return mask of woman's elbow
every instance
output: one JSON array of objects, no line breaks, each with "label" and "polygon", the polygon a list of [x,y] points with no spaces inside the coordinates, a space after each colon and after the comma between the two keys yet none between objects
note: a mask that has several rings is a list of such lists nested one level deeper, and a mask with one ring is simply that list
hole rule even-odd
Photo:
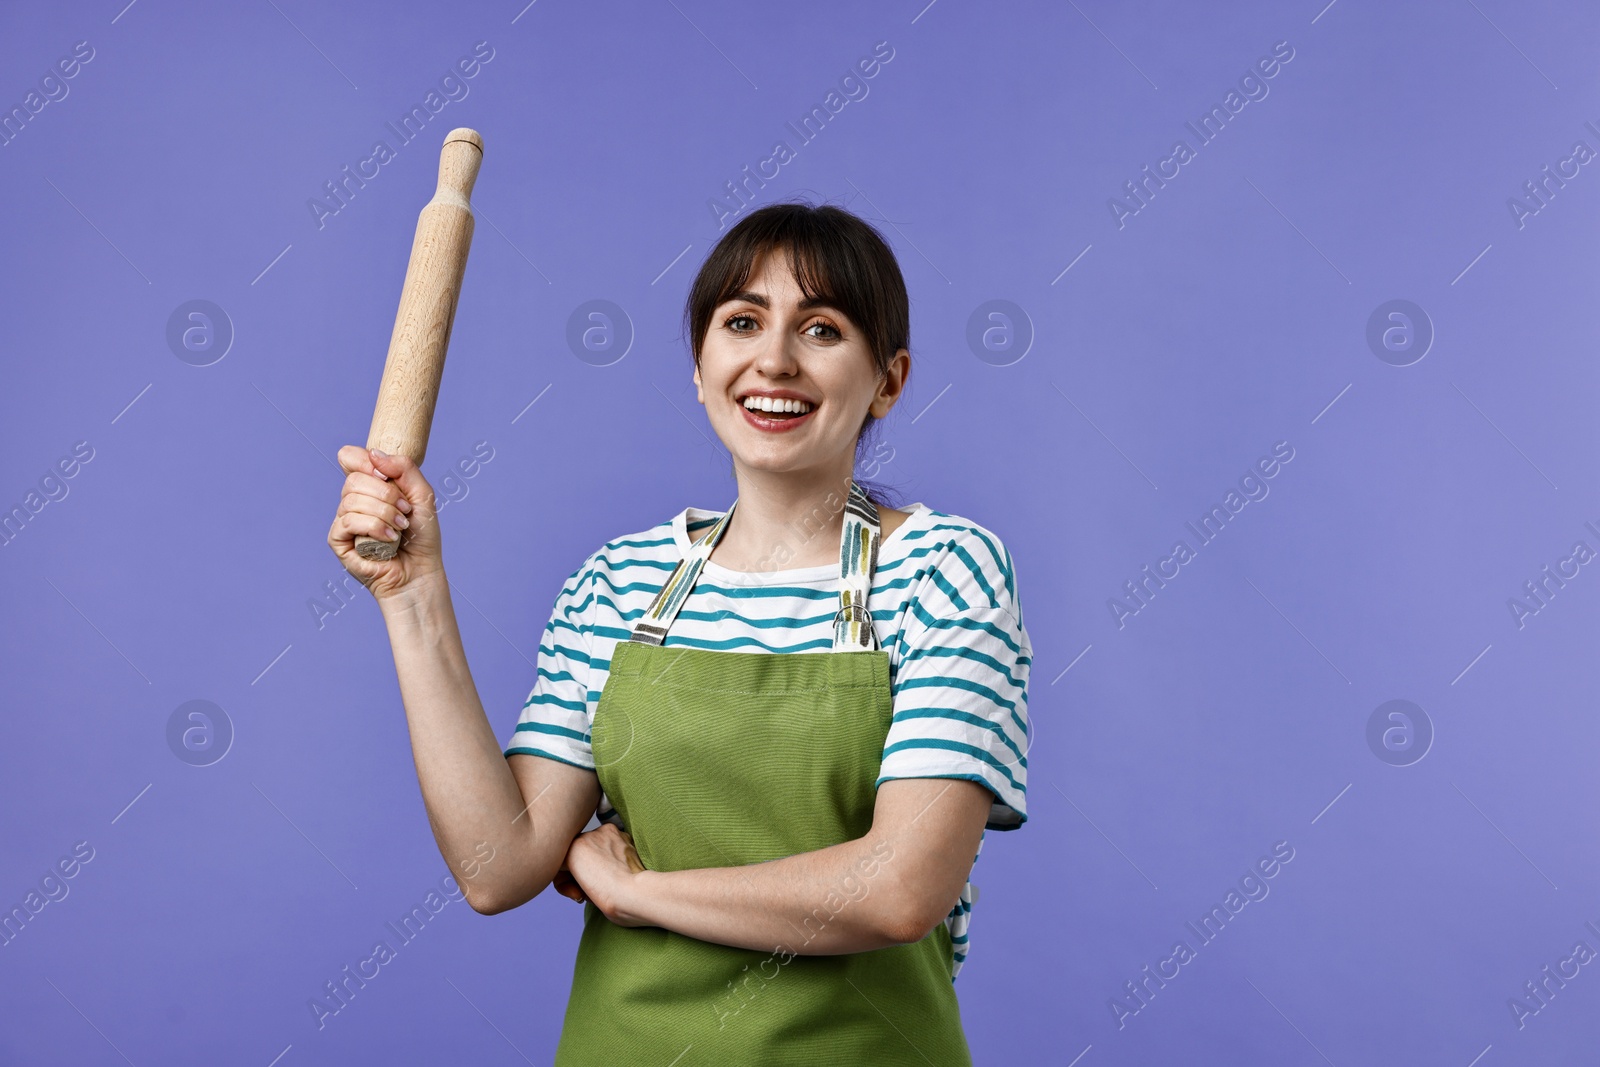
[{"label": "woman's elbow", "polygon": [[880,927],[880,933],[894,945],[912,944],[922,941],[943,921],[947,912],[934,916],[931,909],[921,902],[909,899],[902,899],[883,920]]},{"label": "woman's elbow", "polygon": [[519,886],[511,889],[489,885],[474,887],[463,885],[463,891],[469,905],[475,912],[484,915],[493,915],[516,908],[537,896],[549,883],[527,892],[527,886]]},{"label": "woman's elbow", "polygon": [[493,915],[509,909],[512,905],[497,898],[481,892],[475,893],[467,893],[467,900],[471,908],[476,912],[483,915]]},{"label": "woman's elbow", "polygon": [[494,893],[487,887],[470,888],[463,885],[464,894],[469,905],[475,912],[485,915],[492,915],[508,909],[511,905],[502,897]]}]

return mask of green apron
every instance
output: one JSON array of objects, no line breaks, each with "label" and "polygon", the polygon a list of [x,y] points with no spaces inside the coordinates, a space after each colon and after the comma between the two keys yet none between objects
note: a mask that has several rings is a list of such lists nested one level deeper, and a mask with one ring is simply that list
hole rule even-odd
[{"label": "green apron", "polygon": [[[597,775],[648,869],[664,871],[754,864],[858,839],[871,829],[876,780],[892,712],[888,651],[880,650],[866,609],[879,543],[878,509],[852,481],[842,535],[840,600],[831,652],[764,654],[663,646],[663,638],[735,510],[737,500],[675,569],[627,642],[617,643],[590,732]],[[837,891],[808,904],[785,945],[759,951],[720,945],[656,927],[621,928],[588,902],[555,1066],[560,1067],[736,1067],[740,1065],[971,1065],[953,986],[951,937],[943,921],[919,942],[850,954],[806,955],[803,947],[822,927],[875,891],[881,867],[871,862],[840,876]]]}]

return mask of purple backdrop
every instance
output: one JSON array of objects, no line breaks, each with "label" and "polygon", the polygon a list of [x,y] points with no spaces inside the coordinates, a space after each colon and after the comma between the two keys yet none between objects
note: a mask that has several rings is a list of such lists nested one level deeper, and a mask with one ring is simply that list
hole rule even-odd
[{"label": "purple backdrop", "polygon": [[[443,493],[446,555],[478,690],[504,738],[533,682],[537,641],[563,578],[601,541],[734,496],[728,458],[697,407],[678,319],[689,280],[716,239],[748,206],[798,194],[847,206],[880,226],[902,260],[914,306],[912,387],[888,424],[879,481],[995,530],[1012,550],[1034,650],[1029,825],[986,838],[970,963],[956,986],[977,1063],[1573,1064],[1600,1036],[1600,871],[1594,827],[1600,520],[1594,458],[1599,9],[1567,2],[1108,4],[747,5],[722,2],[382,4],[108,2],[0,12],[0,190],[12,205],[5,258],[0,581],[7,609],[0,908],[22,908],[0,947],[0,1062],[92,1064],[549,1063],[559,1031],[582,913],[555,893],[490,919],[455,899],[321,1027],[308,1004],[446,875],[422,809],[383,621],[325,546],[342,479],[332,454],[365,437],[415,223],[450,127],[482,131],[479,221],[425,471]],[[605,331],[571,340],[597,306]]]}]

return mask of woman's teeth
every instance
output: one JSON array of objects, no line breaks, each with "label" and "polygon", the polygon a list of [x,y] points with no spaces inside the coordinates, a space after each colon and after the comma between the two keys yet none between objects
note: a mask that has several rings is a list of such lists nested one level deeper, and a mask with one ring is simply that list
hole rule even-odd
[{"label": "woman's teeth", "polygon": [[802,415],[812,410],[812,405],[803,401],[781,398],[774,398],[751,396],[743,400],[743,405],[747,410],[780,417]]}]

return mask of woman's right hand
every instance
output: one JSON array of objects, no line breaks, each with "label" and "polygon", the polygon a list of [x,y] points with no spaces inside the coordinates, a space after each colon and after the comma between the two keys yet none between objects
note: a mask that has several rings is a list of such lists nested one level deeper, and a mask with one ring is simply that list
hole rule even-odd
[{"label": "woman's right hand", "polygon": [[551,884],[559,894],[580,903],[586,902],[587,898],[582,889],[573,877],[564,862],[553,878]]},{"label": "woman's right hand", "polygon": [[[338,451],[338,461],[347,475],[327,541],[343,566],[381,601],[417,585],[420,579],[443,574],[442,551],[434,491],[413,460],[347,444]],[[369,536],[389,541],[403,531],[398,552],[390,560],[367,560],[354,548],[357,536]]]}]

